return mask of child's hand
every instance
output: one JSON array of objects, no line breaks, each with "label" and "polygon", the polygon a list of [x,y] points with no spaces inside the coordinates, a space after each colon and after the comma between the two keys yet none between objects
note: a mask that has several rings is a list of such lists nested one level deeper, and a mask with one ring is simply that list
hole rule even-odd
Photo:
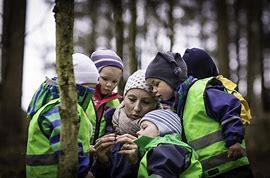
[{"label": "child's hand", "polygon": [[95,154],[100,162],[107,162],[109,161],[109,157],[108,156],[112,147],[116,140],[115,134],[113,133],[114,134],[109,134],[102,137],[96,140],[96,144],[93,147],[95,151]]},{"label": "child's hand", "polygon": [[136,164],[138,161],[138,146],[132,142],[138,138],[129,134],[125,134],[116,137],[116,143],[122,143],[123,145],[118,153],[120,154],[124,154],[128,155],[129,160],[132,164]]},{"label": "child's hand", "polygon": [[228,154],[228,158],[233,158],[235,160],[244,156],[246,156],[246,154],[245,150],[241,147],[240,143],[236,143],[234,144],[229,147]]}]

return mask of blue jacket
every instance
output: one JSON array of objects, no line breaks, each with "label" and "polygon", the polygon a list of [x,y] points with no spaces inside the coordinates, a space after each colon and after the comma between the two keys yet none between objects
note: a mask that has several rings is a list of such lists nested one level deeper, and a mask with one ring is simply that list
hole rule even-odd
[{"label": "blue jacket", "polygon": [[[244,138],[244,130],[242,122],[240,116],[241,108],[241,104],[239,100],[233,95],[226,92],[224,87],[220,81],[213,79],[209,84],[205,91],[204,95],[205,101],[205,107],[208,115],[214,119],[222,125],[222,134],[227,147],[228,147],[236,143],[241,143]],[[191,76],[180,84],[177,90],[175,102],[173,107],[179,116],[182,117],[183,111],[184,106],[188,91],[192,84],[198,80]],[[232,116],[240,118],[239,119],[229,120]]]},{"label": "blue jacket", "polygon": [[[38,120],[39,127],[41,131],[47,138],[57,157],[59,157],[60,153],[59,149],[60,141],[60,123],[59,108],[59,104],[58,104],[48,110],[49,111],[44,111],[42,116]],[[58,87],[56,82],[57,78],[50,79],[48,77],[40,86],[38,90],[34,94],[30,103],[28,107],[27,114],[28,119],[31,120],[32,118],[39,110],[41,108],[49,102],[59,97],[59,92]],[[78,104],[83,108],[84,112],[88,105],[91,101],[93,93],[94,93],[94,89],[89,88],[87,89],[80,85],[76,85],[78,99],[77,97]],[[78,163],[79,161],[78,170],[78,177],[84,177],[90,169],[89,164],[89,156],[82,153],[82,145],[78,142]]]},{"label": "blue jacket", "polygon": [[[140,165],[134,165],[130,163],[127,157],[128,156],[118,154],[118,150],[119,152],[123,144],[115,144],[112,148],[111,153],[108,164],[101,163],[96,159],[93,164],[91,168],[91,171],[96,178],[126,178],[124,177],[132,178],[136,178],[137,176],[138,166]],[[113,133],[114,133],[114,129],[112,123],[112,117],[115,110],[114,108],[110,108],[112,109],[108,109],[105,113],[106,126],[105,131],[106,129],[106,134]]]},{"label": "blue jacket", "polygon": [[118,150],[119,152],[123,144],[115,144],[112,149],[111,151],[111,155],[109,159],[109,163],[107,164],[101,163],[97,160],[95,160],[91,168],[91,171],[95,177],[96,178],[135,178],[137,177],[138,167],[140,165],[136,164],[131,164],[129,161],[127,156],[118,154]]}]

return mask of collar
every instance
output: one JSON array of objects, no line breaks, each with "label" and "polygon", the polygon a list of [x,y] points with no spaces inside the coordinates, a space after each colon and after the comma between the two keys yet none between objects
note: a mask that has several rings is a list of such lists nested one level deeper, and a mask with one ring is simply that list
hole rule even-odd
[{"label": "collar", "polygon": [[198,79],[191,76],[189,76],[186,80],[179,85],[176,91],[177,91],[176,93],[176,97],[175,97],[176,99],[174,104],[174,108],[177,112],[181,119],[182,117],[182,113],[184,106],[185,101],[189,90],[193,83],[195,83]]},{"label": "collar", "polygon": [[96,106],[96,109],[99,110],[99,109],[102,105],[115,99],[120,99],[122,98],[121,95],[120,95],[117,93],[112,93],[105,96],[101,94],[101,88],[99,84],[96,87],[95,91],[94,96],[93,98]]}]

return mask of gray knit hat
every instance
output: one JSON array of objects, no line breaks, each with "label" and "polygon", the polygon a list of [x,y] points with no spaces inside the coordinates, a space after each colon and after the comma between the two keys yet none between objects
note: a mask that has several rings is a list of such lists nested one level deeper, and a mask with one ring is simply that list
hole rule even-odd
[{"label": "gray knit hat", "polygon": [[146,70],[146,74],[145,75],[146,79],[149,78],[156,78],[164,81],[175,90],[177,89],[178,85],[184,81],[187,77],[187,67],[184,61],[179,53],[165,52],[158,52],[154,59],[153,60],[148,66]]},{"label": "gray knit hat", "polygon": [[160,137],[161,136],[163,136],[167,134],[182,134],[182,127],[181,120],[177,114],[168,109],[167,110],[161,109],[157,109],[159,110],[154,110],[144,115],[139,124],[140,124],[144,121],[149,121],[156,125],[159,130]]},{"label": "gray knit hat", "polygon": [[131,89],[136,89],[134,88],[142,89],[148,92],[152,92],[152,90],[151,86],[148,85],[145,80],[145,70],[139,70],[137,71],[130,76],[127,81],[124,89],[124,94],[125,96],[127,92]]},{"label": "gray knit hat", "polygon": [[99,72],[103,69],[102,68],[109,66],[111,66],[119,68],[122,70],[123,70],[123,63],[121,59],[113,50],[107,49],[101,49],[94,51],[91,55],[91,59],[95,64]]}]

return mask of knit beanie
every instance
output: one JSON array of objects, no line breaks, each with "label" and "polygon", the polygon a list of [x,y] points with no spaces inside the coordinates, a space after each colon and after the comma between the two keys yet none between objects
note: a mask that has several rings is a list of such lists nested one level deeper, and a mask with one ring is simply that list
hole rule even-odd
[{"label": "knit beanie", "polygon": [[183,57],[184,61],[186,62],[188,71],[188,75],[191,76],[195,77],[199,79],[205,78],[218,75],[218,70],[214,62],[211,57],[207,54],[207,52],[201,49],[197,48],[193,48],[189,49],[186,49],[184,54]]},{"label": "knit beanie", "polygon": [[139,70],[137,71],[130,76],[127,81],[124,89],[124,94],[125,96],[127,92],[131,89],[136,89],[134,88],[141,89],[142,89],[146,91],[147,92],[152,92],[152,88],[146,83],[145,78],[145,70]]},{"label": "knit beanie", "polygon": [[98,83],[99,73],[94,63],[90,60],[89,61],[89,57],[83,54],[80,53],[76,53],[72,55],[73,60],[73,64],[75,80],[76,84],[96,84]]},{"label": "knit beanie", "polygon": [[146,70],[145,78],[156,78],[162,80],[168,84],[172,89],[176,90],[179,84],[183,82],[187,77],[187,69],[186,65],[184,61],[179,53],[166,52],[158,52],[153,61],[151,61]]},{"label": "knit beanie", "polygon": [[122,70],[123,70],[123,63],[121,59],[113,50],[107,49],[100,49],[93,52],[90,58],[95,64],[99,72],[105,67],[110,66],[116,67]]},{"label": "knit beanie", "polygon": [[159,110],[154,110],[145,114],[141,120],[140,119],[140,124],[144,121],[149,121],[156,125],[159,131],[159,136],[163,136],[167,134],[182,134],[182,127],[181,120],[177,114],[168,109],[167,110],[161,109],[157,109]]}]

